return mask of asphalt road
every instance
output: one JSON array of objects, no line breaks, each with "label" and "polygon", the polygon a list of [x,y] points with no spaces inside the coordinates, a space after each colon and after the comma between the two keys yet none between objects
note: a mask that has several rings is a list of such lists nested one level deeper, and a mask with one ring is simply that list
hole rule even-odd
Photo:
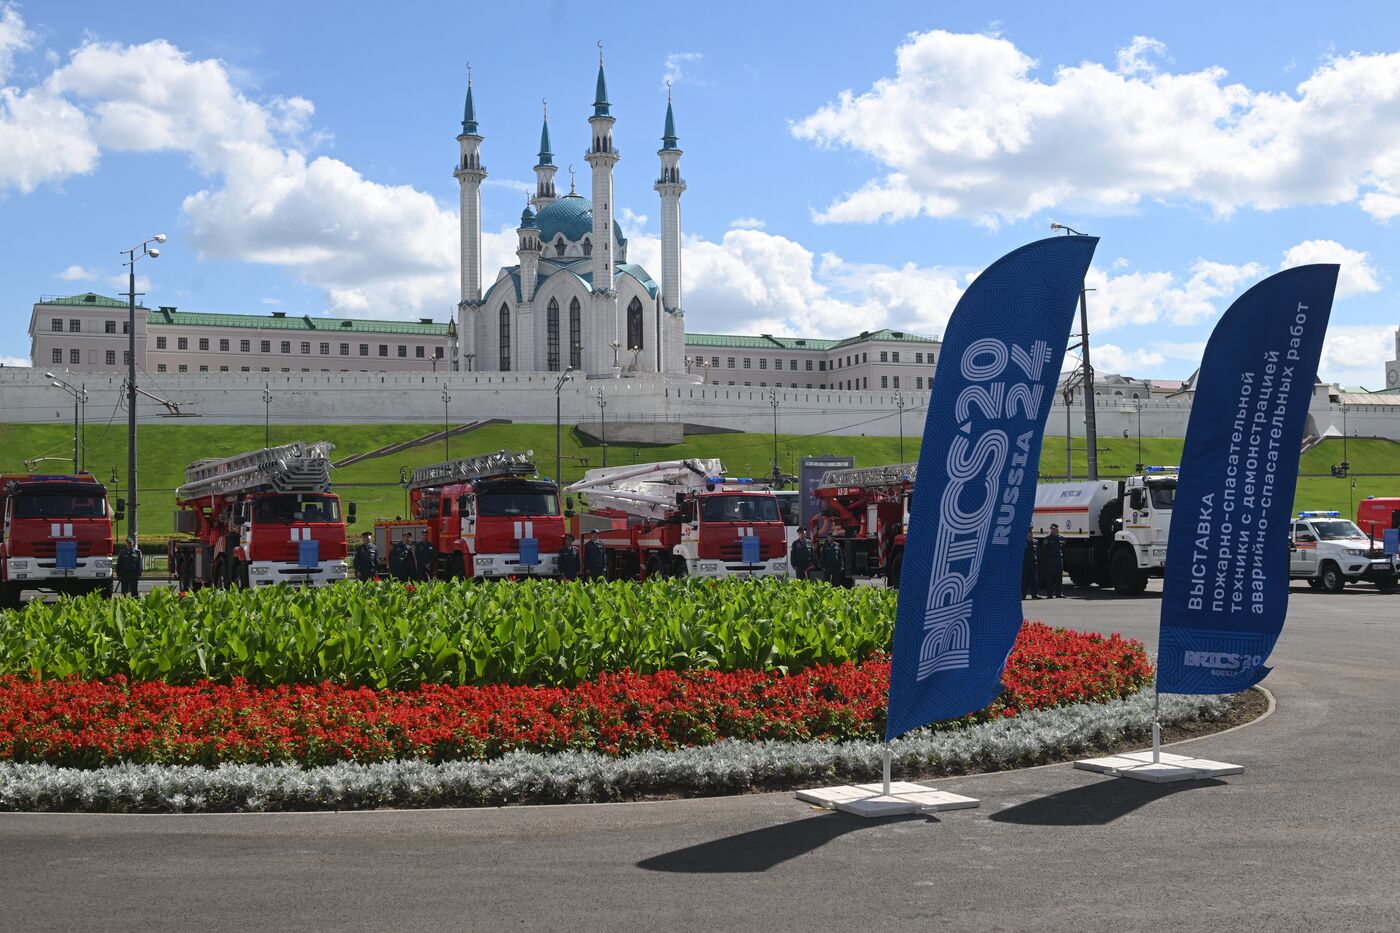
[{"label": "asphalt road", "polygon": [[[1335,597],[1294,586],[1290,619],[1266,684],[1277,695],[1277,712],[1256,725],[1191,743],[1196,753],[1245,765],[1244,774],[1217,781],[1151,786],[1074,771],[1067,765],[942,781],[937,786],[982,799],[981,809],[875,822],[808,809],[785,794],[651,803],[449,811],[189,816],[0,815],[0,929],[190,929],[368,930],[433,928],[550,930],[791,929],[854,930],[1400,930],[1400,831],[1395,754],[1400,738],[1394,673],[1400,656],[1400,599],[1360,586]],[[1158,600],[1152,593],[1133,599],[1076,597],[1027,604],[1029,617],[1155,641]]]}]

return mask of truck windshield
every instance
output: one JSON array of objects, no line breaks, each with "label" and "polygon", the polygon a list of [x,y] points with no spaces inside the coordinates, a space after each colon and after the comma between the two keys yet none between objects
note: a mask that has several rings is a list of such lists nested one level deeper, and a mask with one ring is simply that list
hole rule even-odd
[{"label": "truck windshield", "polygon": [[701,517],[703,522],[768,522],[781,520],[776,498],[769,496],[747,495],[721,495],[704,497],[701,501]]},{"label": "truck windshield", "polygon": [[256,499],[252,518],[255,523],[288,524],[296,522],[305,523],[338,523],[340,519],[339,501],[335,498],[327,496],[310,496],[281,495]]},{"label": "truck windshield", "polygon": [[1353,522],[1346,520],[1312,521],[1313,527],[1320,540],[1341,540],[1366,537]]},{"label": "truck windshield", "polygon": [[797,496],[783,496],[776,496],[779,508],[784,524],[790,527],[797,527],[800,523],[799,508],[800,504]]},{"label": "truck windshield", "polygon": [[1151,500],[1151,505],[1154,510],[1170,510],[1173,506],[1175,491],[1178,483],[1174,480],[1155,481],[1148,481],[1147,486]]},{"label": "truck windshield", "polygon": [[105,497],[96,495],[43,494],[21,494],[13,498],[13,518],[18,519],[101,518],[107,514]]},{"label": "truck windshield", "polygon": [[503,490],[480,494],[478,498],[478,512],[482,517],[537,516],[554,516],[559,514],[559,503],[557,494],[547,491],[523,490]]}]

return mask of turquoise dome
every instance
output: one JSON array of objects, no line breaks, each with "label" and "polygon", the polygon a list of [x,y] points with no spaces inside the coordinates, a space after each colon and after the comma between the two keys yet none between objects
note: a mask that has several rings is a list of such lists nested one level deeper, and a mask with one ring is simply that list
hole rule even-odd
[{"label": "turquoise dome", "polygon": [[[570,195],[552,202],[540,210],[536,216],[536,225],[540,230],[540,241],[547,245],[552,243],[561,235],[568,241],[576,243],[592,233],[592,219],[591,203],[588,199],[575,195]],[[613,229],[614,238],[618,251],[626,242],[619,225],[614,220]]]}]

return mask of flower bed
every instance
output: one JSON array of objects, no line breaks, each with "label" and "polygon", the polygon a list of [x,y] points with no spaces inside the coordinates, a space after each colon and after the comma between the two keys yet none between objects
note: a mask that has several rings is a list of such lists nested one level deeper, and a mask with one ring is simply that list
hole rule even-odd
[{"label": "flower bed", "polygon": [[[816,665],[794,674],[741,670],[605,674],[573,687],[420,685],[412,690],[372,690],[328,683],[261,687],[240,679],[223,685],[206,681],[186,686],[112,678],[104,681],[0,679],[0,759],[90,767],[126,762],[218,765],[231,762],[319,764],[347,761],[494,759],[510,752],[588,750],[614,755],[710,744],[726,739],[807,741],[816,739],[871,740],[882,736],[890,664],[878,658],[861,664]],[[955,724],[1014,716],[1026,710],[1127,697],[1145,685],[1152,670],[1139,643],[1026,623],[1002,678],[1007,691],[994,705]]]}]

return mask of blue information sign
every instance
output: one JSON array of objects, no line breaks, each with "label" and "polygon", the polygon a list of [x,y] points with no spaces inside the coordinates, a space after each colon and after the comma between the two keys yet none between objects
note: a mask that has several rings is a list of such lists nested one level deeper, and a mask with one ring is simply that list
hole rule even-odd
[{"label": "blue information sign", "polygon": [[77,569],[77,541],[72,540],[56,541],[55,554],[55,568],[60,569]]},{"label": "blue information sign", "polygon": [[520,539],[520,547],[519,556],[520,564],[526,566],[535,566],[539,564],[539,543],[537,538],[531,537],[525,537]]},{"label": "blue information sign", "polygon": [[751,534],[741,538],[741,558],[744,563],[749,564],[759,563],[761,559],[760,544],[759,538],[755,535]]},{"label": "blue information sign", "polygon": [[319,566],[319,542],[315,540],[299,540],[298,545],[298,566],[302,568],[313,568]]}]

